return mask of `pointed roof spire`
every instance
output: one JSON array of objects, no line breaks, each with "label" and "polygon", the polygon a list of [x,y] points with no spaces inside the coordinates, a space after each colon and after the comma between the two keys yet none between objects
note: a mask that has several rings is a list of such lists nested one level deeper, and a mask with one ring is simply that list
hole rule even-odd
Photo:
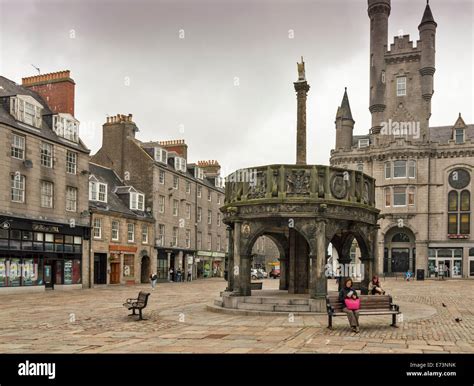
[{"label": "pointed roof spire", "polygon": [[337,118],[348,119],[353,120],[347,92],[347,87],[345,87],[345,90],[343,98],[340,106],[337,111],[336,120]]},{"label": "pointed roof spire", "polygon": [[429,23],[433,23],[436,27],[437,25],[437,24],[434,19],[429,3],[429,0],[427,0],[427,2],[424,13],[422,19],[422,20],[418,28],[419,28],[423,25]]}]

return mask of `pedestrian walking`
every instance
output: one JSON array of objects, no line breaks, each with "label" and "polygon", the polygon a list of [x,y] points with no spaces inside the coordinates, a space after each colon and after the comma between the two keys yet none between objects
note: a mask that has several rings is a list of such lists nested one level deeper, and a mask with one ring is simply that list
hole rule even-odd
[{"label": "pedestrian walking", "polygon": [[172,267],[170,267],[169,270],[169,282],[173,282],[174,280],[174,271]]},{"label": "pedestrian walking", "polygon": [[182,273],[180,268],[178,268],[176,274],[176,280],[177,282],[181,282],[182,280]]},{"label": "pedestrian walking", "polygon": [[153,291],[156,287],[156,285],[158,277],[156,273],[154,273],[150,275],[150,280],[152,287],[152,289]]},{"label": "pedestrian walking", "polygon": [[192,268],[190,268],[192,267],[188,268],[187,279],[187,281],[191,281],[192,279]]}]

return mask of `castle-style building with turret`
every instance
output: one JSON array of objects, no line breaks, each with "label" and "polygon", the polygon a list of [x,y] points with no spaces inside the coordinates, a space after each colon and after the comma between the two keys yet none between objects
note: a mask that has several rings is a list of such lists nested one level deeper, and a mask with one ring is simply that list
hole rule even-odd
[{"label": "castle-style building with turret", "polygon": [[474,246],[472,210],[472,200],[474,164],[474,125],[467,125],[461,115],[453,118],[454,124],[441,127],[431,127],[429,123],[434,86],[437,23],[427,2],[419,28],[419,39],[415,45],[408,35],[395,37],[393,43],[388,45],[388,22],[391,10],[391,0],[368,0],[368,13],[370,20],[370,110],[373,119],[369,135],[353,136],[354,121],[346,91],[336,116],[336,144],[331,153],[331,165],[355,169],[376,178],[376,206],[381,210],[377,246],[377,270],[378,274],[424,270],[427,277],[436,277],[440,271],[453,278],[474,278]]}]

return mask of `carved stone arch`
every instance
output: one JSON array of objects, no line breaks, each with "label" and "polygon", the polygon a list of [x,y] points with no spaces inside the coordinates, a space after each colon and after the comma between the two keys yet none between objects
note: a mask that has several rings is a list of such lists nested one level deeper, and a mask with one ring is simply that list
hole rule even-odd
[{"label": "carved stone arch", "polygon": [[390,222],[390,223],[384,226],[381,230],[381,234],[382,238],[386,238],[385,237],[389,231],[393,228],[397,228],[401,229],[406,228],[410,230],[414,235],[415,236],[415,240],[419,238],[419,232],[412,226],[406,222],[404,222],[404,226],[400,228],[396,222]]},{"label": "carved stone arch", "polygon": [[[240,247],[241,255],[246,256],[250,256],[252,252],[252,248],[257,239],[265,233],[265,229],[268,229],[268,225],[263,222],[258,221],[254,221],[248,222],[245,221],[240,224],[241,228]],[[244,231],[248,228],[248,234]]]},{"label": "carved stone arch", "polygon": [[297,219],[294,225],[294,229],[304,237],[309,246],[310,254],[316,254],[316,233],[318,229],[317,221],[313,219]]}]

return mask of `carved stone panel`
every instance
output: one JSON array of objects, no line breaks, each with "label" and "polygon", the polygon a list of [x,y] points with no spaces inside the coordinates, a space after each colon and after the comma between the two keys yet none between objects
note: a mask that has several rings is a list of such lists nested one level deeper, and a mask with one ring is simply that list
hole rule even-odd
[{"label": "carved stone panel", "polygon": [[287,194],[296,194],[300,195],[305,194],[310,194],[310,176],[309,171],[305,170],[295,169],[297,170],[289,170],[286,177],[287,187]]}]

